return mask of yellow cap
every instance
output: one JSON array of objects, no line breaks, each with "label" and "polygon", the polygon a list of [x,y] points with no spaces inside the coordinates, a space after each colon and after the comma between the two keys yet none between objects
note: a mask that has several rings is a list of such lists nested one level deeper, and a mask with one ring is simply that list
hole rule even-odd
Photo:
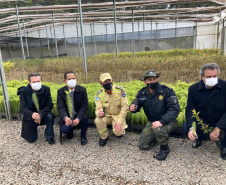
[{"label": "yellow cap", "polygon": [[108,73],[104,73],[100,75],[100,81],[103,82],[108,79],[112,79],[111,75]]}]

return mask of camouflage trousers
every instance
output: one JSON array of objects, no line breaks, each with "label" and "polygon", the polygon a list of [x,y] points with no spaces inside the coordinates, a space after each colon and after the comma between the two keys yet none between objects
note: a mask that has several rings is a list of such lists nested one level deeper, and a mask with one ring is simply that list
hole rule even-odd
[{"label": "camouflage trousers", "polygon": [[177,127],[177,120],[174,120],[174,121],[166,125],[159,127],[155,129],[152,128],[152,122],[148,122],[148,123],[144,129],[143,130],[139,139],[138,144],[139,148],[142,150],[150,149],[152,147],[157,144],[161,145],[165,145],[168,144],[169,140],[169,133]]}]

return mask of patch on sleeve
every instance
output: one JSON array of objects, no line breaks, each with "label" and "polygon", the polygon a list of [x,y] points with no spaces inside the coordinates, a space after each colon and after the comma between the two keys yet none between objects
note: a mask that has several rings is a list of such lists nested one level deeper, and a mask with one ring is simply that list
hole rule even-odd
[{"label": "patch on sleeve", "polygon": [[97,97],[96,96],[95,101],[98,101],[99,99],[99,97]]},{"label": "patch on sleeve", "polygon": [[174,103],[177,103],[177,97],[175,96],[171,96],[171,100],[172,99]]},{"label": "patch on sleeve", "polygon": [[103,88],[101,89],[98,91],[97,91],[96,95],[100,94],[103,90]]},{"label": "patch on sleeve", "polygon": [[119,89],[123,92],[125,92],[124,88],[120,86],[117,86],[114,88]]},{"label": "patch on sleeve", "polygon": [[126,97],[126,94],[123,90],[122,95],[122,97]]}]

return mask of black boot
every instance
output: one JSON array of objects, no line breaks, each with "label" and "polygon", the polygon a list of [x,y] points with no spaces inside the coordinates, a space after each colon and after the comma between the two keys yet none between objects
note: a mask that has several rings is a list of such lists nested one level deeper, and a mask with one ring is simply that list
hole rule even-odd
[{"label": "black boot", "polygon": [[72,131],[71,133],[67,134],[67,139],[71,139],[75,136],[74,135]]},{"label": "black boot", "polygon": [[87,140],[86,135],[85,137],[81,137],[81,145],[86,145],[87,144]]},{"label": "black boot", "polygon": [[202,144],[202,140],[198,139],[195,139],[192,144],[193,149],[194,148],[197,148],[201,146]]},{"label": "black boot", "polygon": [[99,142],[99,146],[105,146],[107,142],[108,138],[104,139],[100,138]]},{"label": "black boot", "polygon": [[165,160],[169,153],[170,153],[170,149],[168,145],[169,144],[165,145],[161,145],[160,148],[159,152],[156,156],[156,159],[162,161],[160,160]]},{"label": "black boot", "polygon": [[226,148],[222,148],[221,151],[221,158],[224,160],[226,160]]}]

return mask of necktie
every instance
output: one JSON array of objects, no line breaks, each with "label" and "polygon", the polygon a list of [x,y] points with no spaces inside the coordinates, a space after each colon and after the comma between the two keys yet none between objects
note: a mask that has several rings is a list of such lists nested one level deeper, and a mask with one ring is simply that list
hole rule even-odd
[{"label": "necktie", "polygon": [[74,91],[72,91],[70,92],[70,96],[72,103],[72,115],[73,117],[78,113],[75,112],[74,105]]}]

